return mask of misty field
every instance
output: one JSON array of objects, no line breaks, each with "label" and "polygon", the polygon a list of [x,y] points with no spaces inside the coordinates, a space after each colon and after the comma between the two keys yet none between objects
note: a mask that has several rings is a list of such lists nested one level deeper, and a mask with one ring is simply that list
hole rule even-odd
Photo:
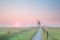
[{"label": "misty field", "polygon": [[48,30],[48,39],[46,38],[46,34],[43,30],[42,35],[43,40],[60,40],[60,28],[47,28]]},{"label": "misty field", "polygon": [[0,40],[32,40],[32,39],[34,35],[38,30],[38,28],[0,28]]}]

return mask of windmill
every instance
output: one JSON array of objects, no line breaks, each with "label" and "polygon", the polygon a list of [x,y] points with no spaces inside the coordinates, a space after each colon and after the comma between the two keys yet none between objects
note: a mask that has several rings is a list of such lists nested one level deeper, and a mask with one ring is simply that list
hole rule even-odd
[{"label": "windmill", "polygon": [[37,19],[37,23],[39,28],[41,27],[40,19]]}]

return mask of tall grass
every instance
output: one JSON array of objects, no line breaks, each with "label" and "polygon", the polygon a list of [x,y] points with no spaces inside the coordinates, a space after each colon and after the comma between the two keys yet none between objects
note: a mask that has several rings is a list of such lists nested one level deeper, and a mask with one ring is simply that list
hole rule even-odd
[{"label": "tall grass", "polygon": [[42,36],[43,40],[60,40],[60,28],[45,28],[48,29],[48,39],[46,39],[46,33],[43,29]]},{"label": "tall grass", "polygon": [[32,40],[32,38],[38,29],[37,28],[34,28],[30,29],[22,29],[24,30],[15,29],[17,30],[13,29],[15,30],[9,30],[11,29],[5,30],[5,29],[1,31],[0,32],[0,40]]}]

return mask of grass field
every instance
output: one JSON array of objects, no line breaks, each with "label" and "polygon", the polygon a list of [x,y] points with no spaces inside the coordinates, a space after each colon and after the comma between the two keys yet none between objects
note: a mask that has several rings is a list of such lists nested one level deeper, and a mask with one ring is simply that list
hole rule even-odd
[{"label": "grass field", "polygon": [[42,32],[43,34],[42,33],[43,40],[60,40],[60,28],[47,28],[48,30],[48,39],[46,39],[46,35],[44,31]]},{"label": "grass field", "polygon": [[34,35],[38,30],[38,28],[0,28],[0,40],[32,40],[32,39]]},{"label": "grass field", "polygon": [[49,39],[47,40],[60,40],[60,28],[51,28],[47,31],[49,31]]},{"label": "grass field", "polygon": [[[0,28],[0,40],[32,40],[33,37],[38,30],[38,28]],[[48,39],[46,37],[46,31],[45,33],[43,29],[42,31],[42,40],[56,40],[60,40],[60,28],[45,28],[48,29]]]}]

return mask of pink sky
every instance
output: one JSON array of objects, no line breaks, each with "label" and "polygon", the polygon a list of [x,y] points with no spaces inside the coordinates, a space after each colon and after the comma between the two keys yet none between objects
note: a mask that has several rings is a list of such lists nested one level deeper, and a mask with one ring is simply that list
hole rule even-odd
[{"label": "pink sky", "polygon": [[42,26],[43,25],[56,26],[60,26],[60,17],[59,4],[58,6],[59,3],[55,1],[33,1],[35,0],[31,1],[27,1],[26,0],[24,1],[23,1],[19,0],[21,1],[15,0],[16,1],[13,0],[9,0],[11,1],[7,0],[3,1],[1,0],[0,3],[0,25],[15,25],[17,21],[19,24],[19,26],[30,26],[37,25],[36,20],[37,19],[39,18],[41,21]]}]

